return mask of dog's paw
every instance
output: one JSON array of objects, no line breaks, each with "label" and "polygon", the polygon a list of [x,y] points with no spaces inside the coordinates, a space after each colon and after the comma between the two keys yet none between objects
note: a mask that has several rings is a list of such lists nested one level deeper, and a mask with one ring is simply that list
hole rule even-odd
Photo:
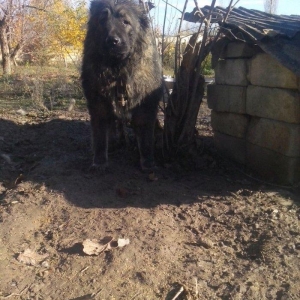
[{"label": "dog's paw", "polygon": [[154,161],[155,160],[141,160],[140,163],[140,165],[142,172],[146,173],[147,172],[152,172],[158,169],[157,168],[157,167]]},{"label": "dog's paw", "polygon": [[90,173],[105,174],[107,173],[108,169],[108,163],[98,164],[94,163],[90,166],[89,171]]}]

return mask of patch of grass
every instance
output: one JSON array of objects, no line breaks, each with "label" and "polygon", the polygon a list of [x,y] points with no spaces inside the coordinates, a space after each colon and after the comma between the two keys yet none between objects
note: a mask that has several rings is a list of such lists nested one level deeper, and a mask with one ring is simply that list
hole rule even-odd
[{"label": "patch of grass", "polygon": [[79,69],[73,65],[67,67],[63,65],[59,65],[43,66],[27,65],[15,67],[13,75],[0,77],[0,107],[7,107],[11,101],[13,107],[18,107],[31,106],[34,108],[49,110],[54,110],[63,108],[72,98],[77,100],[77,103],[83,103],[83,97],[84,98],[81,86]]},{"label": "patch of grass", "polygon": [[167,67],[163,67],[163,75],[169,76],[173,77],[174,75],[174,69],[169,68]]}]

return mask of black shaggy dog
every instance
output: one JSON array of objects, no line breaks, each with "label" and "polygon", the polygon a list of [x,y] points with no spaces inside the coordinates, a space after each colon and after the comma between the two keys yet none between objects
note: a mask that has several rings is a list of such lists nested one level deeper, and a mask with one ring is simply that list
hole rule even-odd
[{"label": "black shaggy dog", "polygon": [[105,170],[108,160],[108,143],[110,131],[118,119],[130,118],[136,135],[140,154],[141,169],[151,169],[154,165],[153,151],[154,127],[156,119],[158,103],[162,96],[161,65],[147,15],[142,6],[130,0],[95,0],[91,3],[87,34],[85,38],[82,71],[81,77],[83,89],[87,100],[91,121],[94,157],[92,166]]}]

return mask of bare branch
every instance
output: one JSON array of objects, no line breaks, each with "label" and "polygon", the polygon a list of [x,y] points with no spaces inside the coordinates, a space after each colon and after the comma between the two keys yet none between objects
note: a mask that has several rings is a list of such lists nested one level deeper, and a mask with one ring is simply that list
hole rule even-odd
[{"label": "bare branch", "polygon": [[169,1],[161,0],[164,2],[168,5],[172,7],[181,13],[184,13],[176,7],[169,3],[167,2]]},{"label": "bare branch", "polygon": [[23,5],[23,8],[26,8],[24,7],[34,9],[45,12],[49,12],[45,9],[30,5]]}]

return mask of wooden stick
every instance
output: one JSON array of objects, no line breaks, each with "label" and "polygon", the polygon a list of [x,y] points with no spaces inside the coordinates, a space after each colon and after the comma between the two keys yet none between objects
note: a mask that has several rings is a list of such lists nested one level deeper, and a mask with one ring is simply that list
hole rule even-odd
[{"label": "wooden stick", "polygon": [[184,290],[183,286],[182,286],[175,296],[170,300],[174,300],[178,298],[179,296]]}]

